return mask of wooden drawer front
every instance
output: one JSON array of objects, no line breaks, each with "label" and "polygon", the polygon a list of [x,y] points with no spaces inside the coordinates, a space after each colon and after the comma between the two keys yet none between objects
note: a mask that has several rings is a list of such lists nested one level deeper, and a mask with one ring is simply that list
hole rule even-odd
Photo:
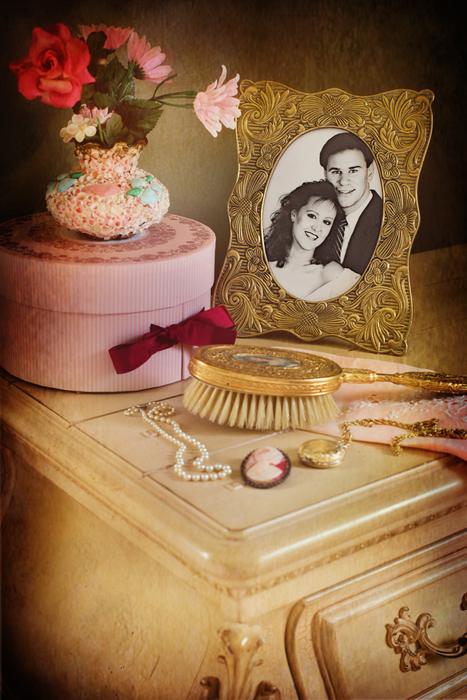
[{"label": "wooden drawer front", "polygon": [[417,670],[401,671],[401,655],[387,644],[387,625],[393,625],[402,607],[407,608],[412,621],[416,622],[421,613],[430,613],[437,623],[427,633],[437,645],[452,645],[467,629],[467,612],[462,611],[460,606],[467,587],[467,553],[462,554],[456,553],[423,568],[414,570],[400,578],[353,596],[317,612],[312,621],[312,639],[329,695],[340,700],[347,698],[409,698],[437,685],[449,677],[459,673],[457,683],[461,683],[462,671],[466,669],[467,655],[459,658],[448,658],[427,654],[427,663]]},{"label": "wooden drawer front", "polygon": [[[400,635],[404,631],[416,632],[408,647],[416,653],[426,641],[417,631],[425,628],[428,641],[444,649],[456,647],[456,654],[466,646],[457,642],[467,629],[467,554],[466,539],[461,531],[450,537],[401,559],[299,601],[290,613],[287,625],[286,646],[289,663],[300,700],[321,700],[329,698],[336,700],[388,700],[467,697],[467,654],[450,658],[428,652],[417,669],[417,657],[400,653],[405,641]],[[403,620],[405,627],[394,630],[395,619],[409,614],[408,623]],[[425,613],[432,616],[434,624],[430,625]]]}]

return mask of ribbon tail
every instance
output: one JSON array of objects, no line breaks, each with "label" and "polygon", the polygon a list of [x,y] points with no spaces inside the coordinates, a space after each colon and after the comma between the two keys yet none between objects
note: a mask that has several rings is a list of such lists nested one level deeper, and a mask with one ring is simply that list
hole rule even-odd
[{"label": "ribbon tail", "polygon": [[180,323],[168,327],[167,330],[169,337],[176,337],[179,343],[195,346],[217,344],[231,344],[235,343],[237,333],[233,322],[226,309],[222,306],[218,306],[207,310],[204,310]]},{"label": "ribbon tail", "polygon": [[165,338],[161,340],[160,335],[163,330],[156,326],[151,326],[151,331],[140,338],[128,343],[120,344],[109,349],[109,353],[117,375],[125,373],[135,370],[146,362],[154,353],[174,345],[178,341]]}]

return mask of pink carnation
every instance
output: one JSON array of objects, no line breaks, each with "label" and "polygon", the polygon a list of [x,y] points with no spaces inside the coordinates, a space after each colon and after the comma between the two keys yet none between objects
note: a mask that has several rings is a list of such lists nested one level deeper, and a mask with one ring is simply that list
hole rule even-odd
[{"label": "pink carnation", "polygon": [[87,40],[90,34],[97,32],[102,32],[106,35],[106,40],[104,44],[104,48],[110,50],[116,50],[125,43],[133,30],[131,27],[122,28],[120,27],[108,26],[104,24],[99,24],[97,25],[79,25],[78,28],[83,38]]},{"label": "pink carnation", "polygon": [[134,77],[156,83],[160,83],[166,79],[172,72],[171,66],[167,65],[162,65],[166,57],[159,46],[153,47],[147,41],[145,37],[140,37],[134,30],[129,37],[127,49],[128,53],[128,59],[136,65],[137,70]]},{"label": "pink carnation", "polygon": [[238,86],[239,74],[225,83],[224,83],[227,73],[226,67],[222,66],[221,74],[219,79],[209,85],[204,92],[199,92],[196,96],[194,102],[194,110],[198,118],[209,132],[215,137],[221,131],[222,125],[231,129],[235,128],[236,119],[241,113],[238,107],[239,103],[239,99],[235,97],[238,91]]}]

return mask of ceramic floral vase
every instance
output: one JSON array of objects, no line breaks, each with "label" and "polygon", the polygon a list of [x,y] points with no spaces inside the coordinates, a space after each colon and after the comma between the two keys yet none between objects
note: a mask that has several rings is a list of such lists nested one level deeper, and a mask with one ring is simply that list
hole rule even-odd
[{"label": "ceramic floral vase", "polygon": [[60,175],[47,186],[46,201],[48,210],[60,224],[69,229],[76,230],[94,238],[104,240],[128,238],[153,224],[160,222],[169,208],[169,198],[167,188],[152,175],[138,167],[138,161],[142,150],[147,143],[142,141],[132,145],[122,142],[117,143],[111,148],[105,148],[95,143],[79,144],[74,151],[79,161],[79,170]]}]

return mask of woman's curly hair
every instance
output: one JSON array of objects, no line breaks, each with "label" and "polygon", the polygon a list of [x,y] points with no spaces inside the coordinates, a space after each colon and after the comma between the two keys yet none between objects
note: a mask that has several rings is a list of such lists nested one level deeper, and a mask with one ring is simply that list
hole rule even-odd
[{"label": "woman's curly hair", "polygon": [[279,268],[287,262],[293,239],[293,224],[291,218],[292,210],[297,212],[308,202],[311,197],[316,197],[319,201],[328,200],[333,204],[336,210],[336,216],[328,236],[324,242],[314,250],[313,261],[325,264],[333,260],[338,261],[337,240],[336,234],[339,227],[345,219],[344,212],[338,201],[336,192],[333,186],[326,180],[321,180],[303,183],[288,194],[284,195],[280,200],[280,208],[271,215],[271,223],[265,234],[265,248],[268,261],[276,261]]}]

